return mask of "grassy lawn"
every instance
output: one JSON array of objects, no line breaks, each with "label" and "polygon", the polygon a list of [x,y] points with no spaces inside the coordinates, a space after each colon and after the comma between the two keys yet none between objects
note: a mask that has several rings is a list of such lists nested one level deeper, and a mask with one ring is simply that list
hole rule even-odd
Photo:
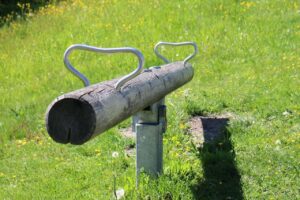
[{"label": "grassy lawn", "polygon": [[[70,0],[46,6],[31,14],[24,20],[17,20],[0,28],[0,199],[114,199],[113,193],[114,187],[125,189],[125,199],[300,199],[300,152],[300,4],[298,0],[266,0],[254,1],[224,0],[149,1],[141,0],[120,1],[112,0]],[[120,136],[120,128],[129,127],[130,119],[81,146],[63,145],[52,142],[45,129],[44,115],[48,105],[53,99],[61,94],[83,87],[82,83],[64,68],[62,58],[65,50],[70,44],[81,43],[104,47],[132,46],[142,51],[146,60],[146,67],[163,64],[153,53],[153,46],[160,41],[195,41],[198,45],[200,53],[191,61],[195,70],[194,79],[187,85],[167,96],[166,101],[168,108],[168,129],[164,137],[164,174],[156,181],[144,175],[138,191],[135,187],[135,158],[124,153],[126,148],[134,144],[134,140]],[[131,55],[102,55],[75,51],[71,56],[72,63],[94,83],[124,75],[131,71],[136,65],[136,59]],[[189,118],[196,115],[207,116],[228,113],[235,116],[229,122],[222,138],[199,149],[194,148],[187,131]],[[191,47],[165,48],[164,54],[175,60],[182,60],[191,51]],[[119,157],[112,157],[112,152],[119,152]]]}]

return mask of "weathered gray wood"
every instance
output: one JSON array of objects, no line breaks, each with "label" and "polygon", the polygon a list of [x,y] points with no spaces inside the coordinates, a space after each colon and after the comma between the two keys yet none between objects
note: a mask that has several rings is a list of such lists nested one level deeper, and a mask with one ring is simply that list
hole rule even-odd
[{"label": "weathered gray wood", "polygon": [[177,62],[165,65],[160,67],[144,70],[141,74],[125,84],[120,92],[114,88],[114,84],[118,81],[117,79],[100,83],[72,92],[63,95],[54,100],[48,107],[46,115],[46,124],[49,135],[57,142],[62,143],[82,144],[99,134],[121,122],[137,112],[158,101],[168,94],[191,80],[194,74],[192,66],[188,63],[184,66],[183,62]]}]

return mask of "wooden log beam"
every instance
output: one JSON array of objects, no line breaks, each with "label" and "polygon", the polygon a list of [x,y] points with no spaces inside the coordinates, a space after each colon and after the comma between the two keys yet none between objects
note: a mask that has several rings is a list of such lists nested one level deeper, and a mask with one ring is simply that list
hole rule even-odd
[{"label": "wooden log beam", "polygon": [[125,84],[119,92],[113,86],[119,79],[107,81],[89,86],[63,95],[54,100],[49,106],[46,113],[46,124],[47,130],[52,139],[60,143],[82,144],[99,134],[114,126],[139,111],[158,101],[168,94],[191,80],[194,73],[192,66],[188,63],[184,65],[182,61],[173,63],[154,68],[144,70],[141,74]]}]

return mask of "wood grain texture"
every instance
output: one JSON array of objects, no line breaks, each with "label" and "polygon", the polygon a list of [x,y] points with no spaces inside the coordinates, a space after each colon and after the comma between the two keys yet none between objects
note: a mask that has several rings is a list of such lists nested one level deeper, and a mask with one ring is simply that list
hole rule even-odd
[{"label": "wood grain texture", "polygon": [[56,141],[60,143],[82,144],[99,134],[114,126],[137,112],[158,101],[168,94],[191,80],[194,73],[192,66],[188,63],[184,66],[182,61],[173,63],[154,68],[144,70],[141,74],[125,84],[119,92],[113,86],[119,80],[117,79],[103,82],[80,89],[63,95],[54,100],[49,106],[46,113],[46,125],[49,135]]}]

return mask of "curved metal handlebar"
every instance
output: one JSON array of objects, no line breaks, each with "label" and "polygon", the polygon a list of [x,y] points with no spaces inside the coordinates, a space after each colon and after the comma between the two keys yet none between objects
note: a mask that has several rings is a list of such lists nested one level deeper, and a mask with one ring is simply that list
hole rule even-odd
[{"label": "curved metal handlebar", "polygon": [[160,58],[166,63],[170,63],[170,61],[159,53],[158,51],[158,47],[163,45],[174,46],[181,46],[190,45],[194,47],[194,51],[193,54],[189,55],[188,57],[183,60],[184,64],[195,56],[198,52],[198,48],[196,43],[194,42],[181,42],[177,43],[171,42],[166,42],[160,41],[162,42],[159,42],[155,45],[154,50],[155,54]]},{"label": "curved metal handlebar", "polygon": [[115,84],[115,88],[118,90],[127,82],[135,77],[140,74],[143,69],[144,65],[144,57],[142,53],[138,50],[134,48],[130,47],[112,48],[101,48],[87,45],[79,44],[76,44],[72,45],[68,48],[67,49],[64,54],[64,63],[67,68],[76,76],[80,79],[81,79],[85,86],[89,86],[90,84],[89,80],[81,73],[72,66],[68,58],[71,52],[76,49],[82,50],[93,51],[91,52],[110,53],[132,53],[138,57],[138,62],[139,62],[138,66],[134,71],[127,75],[123,77]]}]

